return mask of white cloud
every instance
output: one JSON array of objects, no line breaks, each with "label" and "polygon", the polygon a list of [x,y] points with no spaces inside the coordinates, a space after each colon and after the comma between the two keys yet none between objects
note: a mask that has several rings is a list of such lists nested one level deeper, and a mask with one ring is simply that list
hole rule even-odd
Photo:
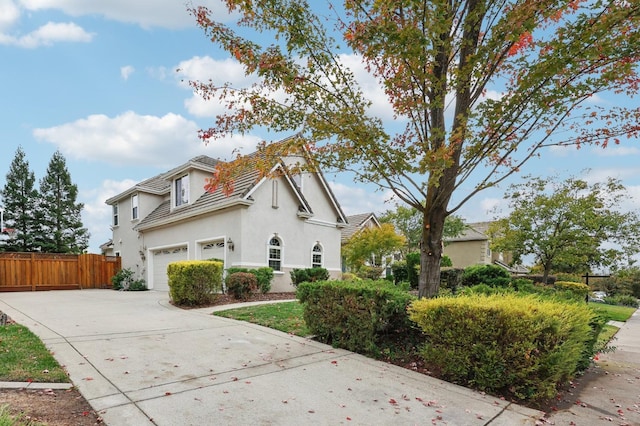
[{"label": "white cloud", "polygon": [[619,156],[620,157],[640,154],[640,149],[635,147],[621,146],[611,146],[611,145],[605,148],[599,147],[592,147],[591,151],[598,156],[609,157]]},{"label": "white cloud", "polygon": [[103,181],[100,187],[86,190],[80,190],[78,200],[84,203],[84,208],[82,214],[83,225],[90,231],[90,244],[89,251],[93,253],[99,253],[99,246],[110,239],[112,235],[109,225],[112,222],[111,217],[112,212],[111,207],[105,204],[105,200],[126,190],[134,186],[137,182],[129,179],[120,181],[108,180]]},{"label": "white cloud", "polygon": [[247,137],[235,136],[206,145],[197,138],[198,125],[177,114],[169,113],[161,117],[137,114],[130,111],[112,118],[105,115],[98,114],[54,127],[34,130],[33,134],[36,139],[54,144],[65,156],[76,159],[102,162],[117,166],[143,165],[166,169],[170,168],[197,155],[205,154],[215,158],[230,158],[234,148],[246,148],[252,151],[259,139],[255,137]]},{"label": "white cloud", "polygon": [[[180,62],[177,66],[178,71],[177,76],[180,80],[179,85],[190,90],[189,81],[210,82],[218,85],[222,85],[227,82],[232,83],[234,87],[241,88],[246,88],[257,81],[257,77],[253,76],[246,76],[243,67],[238,61],[230,59],[224,59],[218,60],[207,56],[201,57],[197,56],[190,59]],[[198,94],[192,93],[191,97],[185,100],[184,105],[188,112],[193,115],[199,117],[214,117],[225,112],[226,108],[218,100],[214,98],[206,100]]]},{"label": "white cloud", "polygon": [[48,22],[48,23],[29,33],[20,37],[16,37],[6,34],[0,34],[0,44],[9,45],[13,45],[26,48],[36,48],[42,46],[50,46],[58,42],[90,42],[94,35],[85,31],[83,28],[73,23],[60,23]]},{"label": "white cloud", "polygon": [[15,24],[19,20],[20,16],[20,11],[16,4],[11,0],[0,0],[0,33],[5,31]]},{"label": "white cloud", "polygon": [[371,212],[378,214],[394,207],[389,200],[392,198],[390,192],[385,192],[377,191],[370,185],[351,186],[340,182],[330,181],[329,185],[331,189],[346,215],[351,215]]},{"label": "white cloud", "polygon": [[134,67],[130,65],[127,65],[120,68],[120,72],[121,76],[125,81],[128,80],[129,76],[132,75],[135,70],[135,68]]},{"label": "white cloud", "polygon": [[[100,15],[111,20],[135,24],[144,28],[159,27],[175,29],[196,26],[194,17],[189,14],[186,9],[186,1],[128,0],[20,0],[21,5],[29,11],[41,11],[50,9],[59,10],[71,16]],[[227,9],[221,0],[199,0],[194,4],[206,6],[211,10],[215,19],[224,20],[229,16]]]}]

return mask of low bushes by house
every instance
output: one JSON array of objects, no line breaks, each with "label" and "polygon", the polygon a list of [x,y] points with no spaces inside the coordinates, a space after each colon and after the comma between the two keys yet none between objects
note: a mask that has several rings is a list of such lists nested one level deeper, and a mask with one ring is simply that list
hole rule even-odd
[{"label": "low bushes by house", "polygon": [[462,278],[462,284],[466,286],[471,286],[481,284],[485,284],[491,287],[508,287],[511,281],[511,274],[505,269],[495,265],[488,264],[486,265],[475,265],[465,268]]},{"label": "low bushes by house", "polygon": [[117,272],[112,278],[112,286],[114,290],[125,291],[141,291],[148,290],[144,279],[134,279],[134,272],[129,268],[124,268]]},{"label": "low bushes by house", "polygon": [[248,272],[234,272],[226,277],[225,281],[227,292],[237,299],[246,299],[251,294],[257,291],[258,287],[258,282],[255,274]]},{"label": "low bushes by house", "polygon": [[305,282],[298,285],[297,297],[304,306],[304,318],[307,325],[318,340],[342,348],[357,352],[376,355],[379,351],[379,343],[387,333],[403,333],[412,327],[405,310],[414,297],[385,280],[374,281],[368,280],[360,281],[327,281]]},{"label": "low bushes by house", "polygon": [[170,299],[177,305],[194,306],[201,305],[213,302],[222,289],[222,281],[223,263],[214,261],[181,261],[170,263],[167,268]]},{"label": "low bushes by house", "polygon": [[[227,269],[227,277],[235,273],[240,272],[250,273],[254,275],[256,279],[257,290],[264,294],[269,292],[271,288],[272,281],[274,276],[273,269],[269,267],[262,267],[254,269],[232,267]],[[225,284],[228,292],[228,284],[225,278]],[[246,295],[241,297],[242,298],[246,298]],[[255,289],[250,292],[256,291]]]},{"label": "low bushes by house", "polygon": [[363,265],[357,270],[356,275],[363,280],[377,280],[382,279],[382,275],[384,271],[384,267],[376,266]]},{"label": "low bushes by house", "polygon": [[639,302],[637,298],[631,295],[617,295],[613,296],[609,296],[604,298],[604,303],[606,304],[624,306],[632,307],[637,308],[640,306]]},{"label": "low bushes by house", "polygon": [[464,273],[464,268],[442,267],[440,273],[440,289],[446,289],[450,291],[455,294],[462,285],[462,280]]},{"label": "low bushes by house", "polygon": [[410,318],[417,323],[427,337],[421,350],[425,362],[436,375],[449,381],[498,395],[510,395],[519,399],[534,399],[551,397],[556,394],[557,385],[571,377],[591,359],[598,331],[595,314],[584,304],[555,301],[532,295],[517,295],[511,290],[505,290],[497,295],[467,295],[414,301],[409,308]]},{"label": "low bushes by house", "polygon": [[330,275],[326,268],[318,267],[312,268],[294,268],[290,273],[291,280],[293,285],[297,287],[300,284],[304,282],[309,282],[324,281],[329,279]]},{"label": "low bushes by house", "polygon": [[554,285],[558,290],[565,291],[569,291],[575,294],[577,298],[584,300],[587,296],[590,290],[587,285],[579,282],[565,281],[556,281]]}]

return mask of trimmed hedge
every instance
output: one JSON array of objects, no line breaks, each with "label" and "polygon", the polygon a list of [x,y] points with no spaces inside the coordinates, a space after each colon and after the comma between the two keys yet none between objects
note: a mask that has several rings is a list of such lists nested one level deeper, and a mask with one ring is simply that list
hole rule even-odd
[{"label": "trimmed hedge", "polygon": [[462,278],[462,284],[465,286],[472,286],[480,284],[485,284],[492,287],[508,287],[511,281],[511,274],[505,269],[495,265],[488,264],[486,265],[475,265],[465,268]]},{"label": "trimmed hedge", "polygon": [[460,268],[446,267],[442,267],[440,273],[440,289],[449,289],[454,295],[462,284],[462,280],[464,272],[464,269]]},{"label": "trimmed hedge", "polygon": [[256,275],[250,272],[235,272],[226,276],[225,282],[228,293],[234,296],[235,299],[246,299],[252,293],[256,292],[258,288],[258,281]]},{"label": "trimmed hedge", "polygon": [[392,284],[384,280],[378,281],[326,281],[301,283],[297,290],[297,297],[304,306],[304,318],[307,325],[318,340],[338,347],[365,354],[378,354],[379,350],[378,344],[385,334],[413,327],[406,313],[406,308],[415,297],[397,288]]},{"label": "trimmed hedge", "polygon": [[170,298],[176,305],[187,305],[191,306],[211,303],[222,289],[222,279],[223,265],[221,262],[209,261],[181,261],[170,263],[167,268]]},{"label": "trimmed hedge", "polygon": [[447,297],[414,301],[409,308],[410,319],[418,324],[427,338],[421,352],[426,364],[437,376],[449,381],[498,395],[510,395],[519,399],[537,399],[555,396],[558,385],[574,375],[578,369],[592,354],[597,331],[593,329],[594,314],[585,304],[556,302],[531,295],[519,296],[510,292],[494,295],[464,295],[453,298]]},{"label": "trimmed hedge", "polygon": [[585,284],[579,282],[565,281],[556,281],[554,285],[558,290],[565,291],[569,291],[573,293],[578,297],[584,299],[590,291],[589,287]]},{"label": "trimmed hedge", "polygon": [[[256,276],[257,284],[257,288],[260,292],[264,294],[269,292],[271,288],[271,283],[273,279],[273,269],[269,267],[262,267],[254,269],[251,269],[239,267],[231,267],[226,270],[227,272],[227,277],[237,272],[241,272],[250,273]],[[225,278],[225,287],[226,285],[228,290],[227,280]]]},{"label": "trimmed hedge", "polygon": [[327,269],[320,267],[315,267],[313,268],[295,268],[290,271],[290,275],[293,285],[296,286],[301,283],[306,282],[324,281],[329,279],[330,275]]}]

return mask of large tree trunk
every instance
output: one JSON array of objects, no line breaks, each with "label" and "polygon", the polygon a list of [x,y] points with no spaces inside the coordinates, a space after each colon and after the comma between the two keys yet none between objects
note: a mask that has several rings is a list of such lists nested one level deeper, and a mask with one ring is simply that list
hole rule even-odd
[{"label": "large tree trunk", "polygon": [[440,263],[443,252],[443,242],[444,222],[447,214],[444,206],[435,206],[431,209],[425,209],[423,220],[422,234],[420,248],[420,268],[418,298],[426,297],[430,298],[436,296],[438,292],[440,283]]}]

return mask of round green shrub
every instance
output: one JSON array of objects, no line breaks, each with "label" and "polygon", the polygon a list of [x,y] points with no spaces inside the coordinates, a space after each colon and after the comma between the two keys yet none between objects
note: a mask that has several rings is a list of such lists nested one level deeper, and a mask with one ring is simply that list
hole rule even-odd
[{"label": "round green shrub", "polygon": [[256,276],[249,272],[237,272],[226,276],[225,282],[228,293],[232,295],[237,299],[245,299],[252,293],[257,291],[258,287],[258,282]]},{"label": "round green shrub", "polygon": [[474,265],[469,267],[465,268],[462,279],[462,284],[466,286],[471,286],[479,284],[485,284],[492,287],[508,287],[511,281],[511,274],[505,269],[495,265]]}]

